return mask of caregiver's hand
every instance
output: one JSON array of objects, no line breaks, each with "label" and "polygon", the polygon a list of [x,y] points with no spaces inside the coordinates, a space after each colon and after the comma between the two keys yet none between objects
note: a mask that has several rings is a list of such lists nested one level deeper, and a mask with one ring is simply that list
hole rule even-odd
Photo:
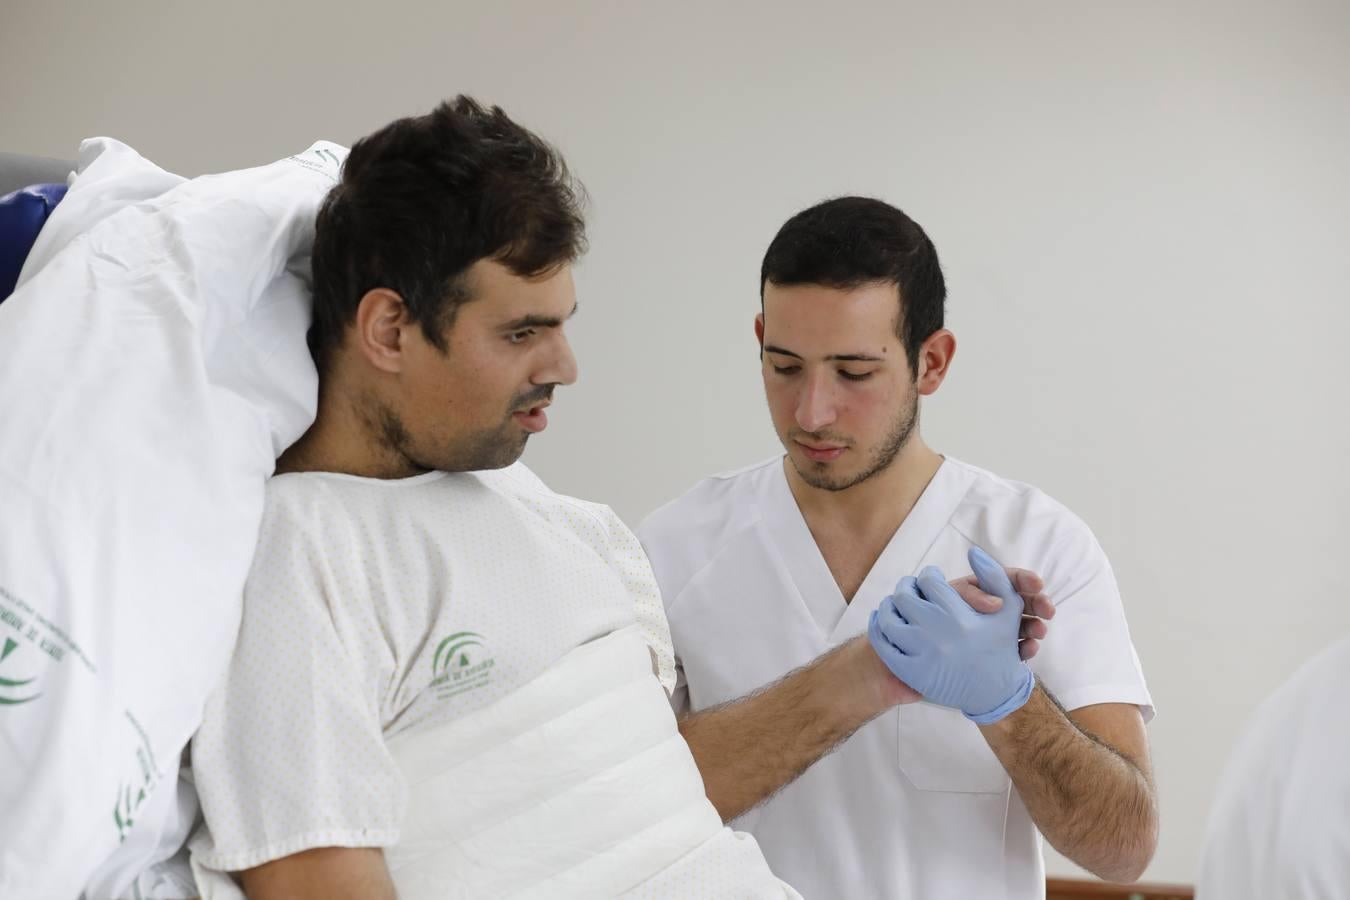
[{"label": "caregiver's hand", "polygon": [[1035,679],[1019,653],[1019,639],[1027,626],[1023,625],[1024,601],[1004,569],[979,548],[971,548],[969,559],[979,588],[1003,601],[995,612],[979,612],[970,605],[935,566],[926,567],[917,578],[907,576],[872,615],[867,634],[874,651],[894,676],[933,703],[959,709],[979,725],[995,722],[1020,708],[1031,695]]}]

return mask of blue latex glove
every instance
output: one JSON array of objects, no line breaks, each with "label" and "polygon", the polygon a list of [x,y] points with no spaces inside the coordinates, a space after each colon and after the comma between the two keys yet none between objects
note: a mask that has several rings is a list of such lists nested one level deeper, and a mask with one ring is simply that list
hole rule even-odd
[{"label": "blue latex glove", "polygon": [[1024,604],[1004,569],[979,547],[973,547],[967,556],[982,589],[1004,600],[999,612],[984,614],[974,611],[948,583],[944,574],[935,566],[926,567],[917,578],[906,576],[872,614],[867,635],[874,649],[893,674],[932,703],[958,709],[977,724],[991,724],[1018,710],[1030,698],[1035,682],[1031,670],[1019,657],[1018,639]]}]

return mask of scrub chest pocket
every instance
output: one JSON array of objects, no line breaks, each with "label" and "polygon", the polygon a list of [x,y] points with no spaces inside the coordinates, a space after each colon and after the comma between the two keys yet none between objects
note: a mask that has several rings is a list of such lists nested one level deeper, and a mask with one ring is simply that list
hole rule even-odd
[{"label": "scrub chest pocket", "polygon": [[1010,778],[976,726],[959,711],[921,702],[897,707],[898,763],[903,774],[918,790],[964,793],[1004,793],[1010,787]]}]

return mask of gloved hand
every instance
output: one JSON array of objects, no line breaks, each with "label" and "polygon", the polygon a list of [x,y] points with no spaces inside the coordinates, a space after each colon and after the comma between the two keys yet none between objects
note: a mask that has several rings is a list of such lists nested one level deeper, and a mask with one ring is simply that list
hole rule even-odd
[{"label": "gloved hand", "polygon": [[907,575],[873,613],[868,628],[869,641],[878,655],[895,676],[935,704],[959,709],[977,724],[992,724],[1017,710],[1030,698],[1035,682],[1031,670],[1019,657],[1018,637],[1024,603],[1001,566],[979,547],[973,547],[967,556],[983,591],[1001,597],[1004,605],[995,613],[982,614],[973,610],[948,583],[940,568],[928,566],[916,578]]}]

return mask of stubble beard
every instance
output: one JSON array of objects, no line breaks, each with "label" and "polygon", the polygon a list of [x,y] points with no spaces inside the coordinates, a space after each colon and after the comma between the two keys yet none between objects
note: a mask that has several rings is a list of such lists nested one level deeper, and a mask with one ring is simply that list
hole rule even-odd
[{"label": "stubble beard", "polygon": [[918,422],[918,398],[916,393],[908,405],[899,411],[885,439],[862,470],[851,475],[831,475],[828,463],[809,463],[805,468],[790,454],[788,454],[800,478],[811,487],[833,492],[844,491],[868,480],[888,469],[911,439]]},{"label": "stubble beard", "polygon": [[522,456],[530,435],[514,421],[515,411],[551,399],[554,385],[544,385],[524,391],[512,398],[504,418],[498,425],[461,436],[431,454],[415,447],[410,431],[395,411],[381,404],[374,417],[377,431],[384,446],[391,453],[417,469],[451,472],[478,471],[504,468],[513,464]]}]

